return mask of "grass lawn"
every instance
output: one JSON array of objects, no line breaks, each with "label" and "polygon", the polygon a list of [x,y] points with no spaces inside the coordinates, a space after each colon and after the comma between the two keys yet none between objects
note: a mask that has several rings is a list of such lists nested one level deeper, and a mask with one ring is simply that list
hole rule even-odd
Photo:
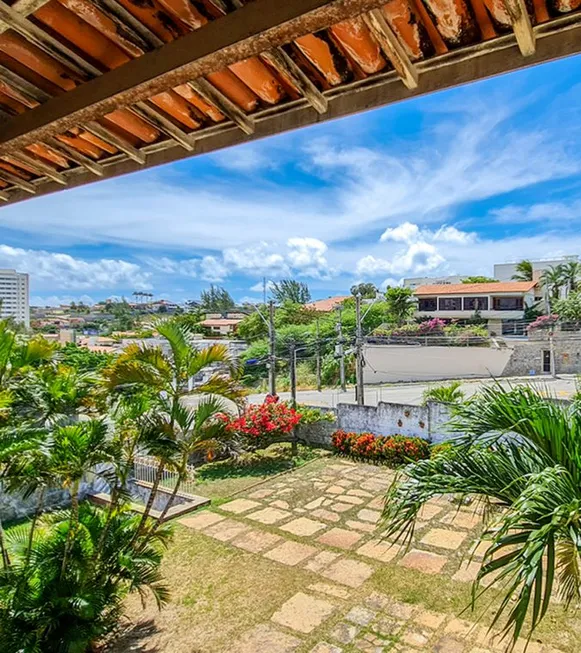
[{"label": "grass lawn", "polygon": [[298,445],[298,454],[295,458],[291,455],[291,443],[280,443],[255,452],[244,454],[239,457],[205,464],[196,470],[197,485],[196,490],[198,494],[212,499],[213,505],[217,505],[227,498],[277,474],[301,467],[307,463],[329,455],[325,450],[306,447],[302,445]]}]

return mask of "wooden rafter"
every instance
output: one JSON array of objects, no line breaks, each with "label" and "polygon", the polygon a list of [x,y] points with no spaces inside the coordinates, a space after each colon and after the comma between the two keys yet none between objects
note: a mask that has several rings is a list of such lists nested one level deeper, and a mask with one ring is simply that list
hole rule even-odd
[{"label": "wooden rafter", "polygon": [[8,194],[0,191],[0,201],[7,202],[8,202],[10,198]]},{"label": "wooden rafter", "polygon": [[319,91],[315,85],[287,53],[281,47],[262,53],[261,57],[272,66],[294,86],[307,100],[316,111],[321,114],[326,113],[328,104],[327,100],[323,94]]},{"label": "wooden rafter", "polygon": [[418,74],[417,70],[380,10],[376,9],[363,16],[364,20],[384,53],[388,57],[405,86],[409,89],[415,89],[418,85]]},{"label": "wooden rafter", "polygon": [[46,144],[66,158],[76,163],[95,175],[101,177],[104,175],[104,170],[102,165],[94,161],[66,143],[58,140],[55,138],[51,137],[46,139]]},{"label": "wooden rafter", "polygon": [[0,169],[0,179],[7,182],[20,189],[30,194],[36,194],[36,187],[29,182],[20,178],[1,168]]},{"label": "wooden rafter", "polygon": [[146,155],[125,140],[115,134],[97,122],[91,121],[83,126],[85,129],[112,145],[125,154],[132,160],[142,165],[146,162]]},{"label": "wooden rafter", "polygon": [[[12,9],[24,17],[28,16],[49,2],[51,0],[16,0],[11,6]],[[10,26],[5,22],[0,21],[0,34],[10,29]]]},{"label": "wooden rafter", "polygon": [[158,129],[174,140],[190,152],[194,150],[194,140],[185,132],[177,126],[158,109],[152,106],[147,101],[140,101],[130,108],[134,112],[141,117],[152,124]]},{"label": "wooden rafter", "polygon": [[[381,6],[385,0],[294,0],[288,3],[277,0],[254,0],[241,8],[207,24],[203,27],[83,84],[60,97],[49,100],[42,106],[17,116],[6,127],[0,136],[3,151],[11,151],[54,134],[95,119],[121,106],[128,106],[169,88],[201,77],[238,61],[255,56],[307,34]],[[18,13],[12,13],[22,20]]]},{"label": "wooden rafter", "polygon": [[21,162],[26,166],[35,172],[36,175],[41,176],[45,176],[62,185],[67,185],[67,181],[63,175],[56,171],[49,165],[23,152],[19,152],[11,155],[15,159]]},{"label": "wooden rafter", "polygon": [[220,91],[209,82],[202,77],[197,80],[188,82],[192,89],[208,102],[216,107],[227,117],[231,120],[245,133],[250,135],[255,131],[254,120],[243,111]]},{"label": "wooden rafter", "polygon": [[510,17],[515,37],[522,56],[530,56],[535,53],[536,41],[531,21],[526,6],[525,0],[504,0],[505,7]]}]

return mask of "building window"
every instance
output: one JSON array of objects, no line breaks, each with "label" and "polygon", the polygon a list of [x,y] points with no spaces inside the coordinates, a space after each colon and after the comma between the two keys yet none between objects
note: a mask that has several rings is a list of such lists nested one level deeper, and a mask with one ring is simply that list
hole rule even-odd
[{"label": "building window", "polygon": [[551,371],[551,354],[550,350],[543,350],[542,354],[543,360],[543,373],[550,373]]},{"label": "building window", "polygon": [[476,311],[477,310],[488,310],[488,297],[463,297],[464,306],[464,310]]},{"label": "building window", "polygon": [[494,310],[504,311],[516,311],[523,310],[524,306],[524,302],[523,297],[494,297],[493,300],[493,306]]},{"label": "building window", "polygon": [[444,298],[440,297],[439,300],[439,311],[462,311],[462,298]]},{"label": "building window", "polygon": [[418,310],[421,311],[432,312],[437,310],[437,298],[420,298],[418,302]]}]

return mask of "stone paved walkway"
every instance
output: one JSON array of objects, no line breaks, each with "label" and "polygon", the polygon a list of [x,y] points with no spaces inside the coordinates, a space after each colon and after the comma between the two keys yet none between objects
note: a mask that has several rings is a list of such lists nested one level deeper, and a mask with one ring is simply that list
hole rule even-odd
[{"label": "stone paved walkway", "polygon": [[[406,551],[379,538],[375,532],[382,505],[382,498],[393,478],[393,472],[384,468],[353,463],[332,458],[323,466],[315,466],[277,477],[210,511],[206,510],[179,520],[182,524],[230,545],[288,566],[301,567],[312,573],[312,583],[288,598],[272,615],[270,620],[251,629],[230,649],[232,653],[328,653],[355,652],[378,653],[386,651],[401,653],[489,653],[506,650],[506,644],[492,638],[485,627],[455,617],[449,613],[428,611],[416,604],[406,604],[366,586],[371,576],[385,564],[416,570],[427,575],[440,575],[466,584],[474,580],[483,551],[481,546],[475,552],[473,561],[469,560],[481,521],[473,506],[459,507],[443,497],[429,502],[422,511],[412,546]],[[527,653],[559,653],[548,644],[531,641]],[[524,651],[524,641],[518,643],[515,651]],[[312,649],[313,635],[318,643]]]}]

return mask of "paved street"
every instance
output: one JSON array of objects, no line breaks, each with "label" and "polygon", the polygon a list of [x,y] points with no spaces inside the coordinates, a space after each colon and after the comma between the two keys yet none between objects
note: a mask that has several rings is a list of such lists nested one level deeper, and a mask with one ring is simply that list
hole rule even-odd
[{"label": "paved street", "polygon": [[[379,401],[394,403],[413,404],[417,405],[421,404],[424,390],[431,386],[440,385],[449,381],[428,383],[404,383],[379,386],[367,386],[365,393],[365,405],[377,405]],[[544,389],[551,396],[561,399],[571,398],[575,391],[575,377],[571,375],[564,375],[557,379],[546,377],[504,379],[499,382],[506,388],[510,384],[519,384],[528,383]],[[356,403],[354,388],[349,388],[345,394],[335,389],[325,389],[320,393],[314,390],[298,391],[298,402],[307,404],[333,407],[340,403]],[[472,395],[484,384],[496,383],[490,379],[473,379],[462,382],[462,389],[468,397]],[[249,403],[259,403],[263,401],[265,394],[254,394],[249,396]],[[280,397],[285,400],[290,398],[290,392],[281,392]]]}]

